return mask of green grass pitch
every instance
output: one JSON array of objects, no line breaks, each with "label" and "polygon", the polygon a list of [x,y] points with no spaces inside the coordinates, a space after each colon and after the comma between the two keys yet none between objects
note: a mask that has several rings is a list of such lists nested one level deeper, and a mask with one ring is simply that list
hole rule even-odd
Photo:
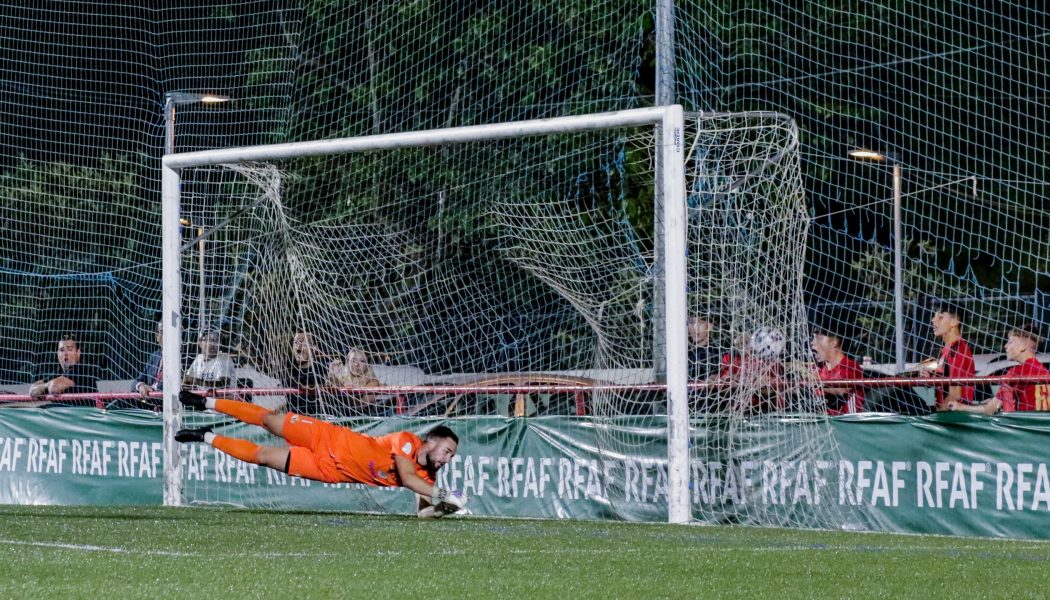
[{"label": "green grass pitch", "polygon": [[466,518],[421,521],[413,517],[207,509],[47,507],[0,506],[0,598],[371,598],[870,598],[1044,597],[1049,593],[1042,575],[1050,566],[1050,543],[753,528]]}]

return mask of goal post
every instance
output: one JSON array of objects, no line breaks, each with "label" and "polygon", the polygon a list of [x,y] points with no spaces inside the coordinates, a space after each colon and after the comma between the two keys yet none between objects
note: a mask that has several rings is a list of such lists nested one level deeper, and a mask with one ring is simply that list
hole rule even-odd
[{"label": "goal post", "polygon": [[676,105],[589,115],[319,141],[292,143],[166,155],[162,161],[163,223],[163,316],[165,477],[164,504],[181,505],[183,497],[183,476],[180,449],[173,440],[173,432],[181,427],[182,417],[178,397],[181,387],[183,332],[180,213],[181,209],[181,172],[187,169],[236,163],[272,161],[363,152],[453,145],[474,142],[654,125],[659,132],[658,147],[651,150],[660,154],[661,173],[657,176],[664,196],[662,226],[664,249],[663,279],[665,346],[667,361],[667,401],[668,521],[676,523],[690,521],[689,488],[689,417],[687,384],[688,372],[685,324],[687,318],[686,263],[686,218],[684,148],[684,118],[682,108]]},{"label": "goal post", "polygon": [[[407,497],[377,488],[316,485],[231,459],[203,444],[175,448],[170,433],[182,426],[217,426],[227,434],[273,445],[272,435],[204,413],[182,414],[178,404],[180,353],[193,352],[203,361],[221,349],[237,383],[194,383],[203,388],[231,386],[261,405],[334,420],[375,435],[406,428],[422,434],[437,424],[451,425],[465,442],[438,479],[472,496],[478,514],[837,527],[849,519],[836,504],[818,501],[806,487],[811,469],[826,469],[840,458],[813,369],[802,284],[809,221],[799,164],[798,131],[792,119],[772,113],[685,113],[674,106],[581,116],[172,155],[164,157],[164,307],[166,503],[330,510],[403,511]],[[799,481],[799,503],[769,495],[772,480]]]},{"label": "goal post", "polygon": [[668,522],[683,523],[691,519],[689,500],[689,425],[687,385],[688,375],[686,329],[683,325],[687,320],[686,215],[684,153],[684,120],[681,106],[675,105],[666,108],[660,124],[661,150],[659,157],[663,214],[662,225],[663,249],[663,281],[665,353],[667,364],[668,430],[668,465],[669,475]]}]

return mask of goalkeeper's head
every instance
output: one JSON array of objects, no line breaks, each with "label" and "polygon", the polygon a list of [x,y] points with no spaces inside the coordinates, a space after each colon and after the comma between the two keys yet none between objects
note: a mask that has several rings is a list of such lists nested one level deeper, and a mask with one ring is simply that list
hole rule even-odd
[{"label": "goalkeeper's head", "polygon": [[422,448],[425,467],[436,472],[453,458],[458,448],[459,438],[448,426],[439,425],[430,430],[425,436]]}]

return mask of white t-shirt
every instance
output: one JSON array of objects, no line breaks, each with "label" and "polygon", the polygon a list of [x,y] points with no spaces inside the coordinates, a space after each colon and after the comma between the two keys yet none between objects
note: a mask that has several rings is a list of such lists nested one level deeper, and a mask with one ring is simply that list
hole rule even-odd
[{"label": "white t-shirt", "polygon": [[214,381],[226,379],[233,383],[235,375],[235,369],[231,357],[225,353],[220,353],[211,359],[205,358],[203,354],[198,354],[193,362],[188,369],[186,375],[195,379],[207,381]]}]

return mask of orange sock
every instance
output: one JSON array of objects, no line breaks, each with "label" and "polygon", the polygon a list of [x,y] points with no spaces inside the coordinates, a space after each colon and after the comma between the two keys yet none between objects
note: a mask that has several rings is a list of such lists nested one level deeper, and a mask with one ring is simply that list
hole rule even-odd
[{"label": "orange sock", "polygon": [[259,464],[258,455],[262,447],[246,440],[218,435],[216,435],[210,444],[217,449],[229,455],[246,462]]},{"label": "orange sock", "polygon": [[215,410],[221,413],[229,415],[245,423],[262,426],[264,417],[272,412],[270,410],[258,405],[240,401],[225,399],[215,399]]}]

